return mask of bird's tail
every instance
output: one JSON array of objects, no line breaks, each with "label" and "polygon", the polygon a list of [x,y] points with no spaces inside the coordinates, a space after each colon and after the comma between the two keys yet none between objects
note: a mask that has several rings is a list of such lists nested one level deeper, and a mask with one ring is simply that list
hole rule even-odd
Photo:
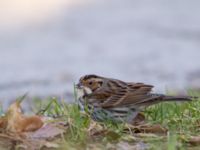
[{"label": "bird's tail", "polygon": [[169,101],[174,101],[172,102],[176,101],[179,102],[177,101],[181,102],[188,101],[197,100],[198,98],[199,97],[187,96],[174,96],[158,95],[156,94],[150,98],[145,99],[144,101],[140,101],[140,103],[137,103],[141,106],[147,106],[158,103],[167,101],[171,102]]},{"label": "bird's tail", "polygon": [[197,100],[198,98],[199,97],[185,96],[165,96],[161,99],[164,101],[188,101]]}]

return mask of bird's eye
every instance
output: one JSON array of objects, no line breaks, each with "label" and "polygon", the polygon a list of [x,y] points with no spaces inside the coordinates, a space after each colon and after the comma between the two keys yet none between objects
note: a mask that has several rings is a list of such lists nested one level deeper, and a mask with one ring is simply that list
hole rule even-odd
[{"label": "bird's eye", "polygon": [[94,83],[91,81],[90,80],[89,85],[92,85]]}]

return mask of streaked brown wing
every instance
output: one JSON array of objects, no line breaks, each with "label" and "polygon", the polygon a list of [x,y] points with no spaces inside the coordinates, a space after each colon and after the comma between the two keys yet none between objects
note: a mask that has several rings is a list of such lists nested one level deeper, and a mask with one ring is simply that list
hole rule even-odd
[{"label": "streaked brown wing", "polygon": [[[100,105],[103,107],[112,107],[128,105],[133,105],[142,101],[145,99],[149,98],[150,95],[147,93],[150,93],[153,87],[152,85],[148,85],[141,83],[133,83],[115,82],[114,82],[110,84],[115,84],[114,88],[115,87],[116,87],[115,89],[111,89],[112,95],[105,101]],[[112,87],[114,86],[110,86]]]}]

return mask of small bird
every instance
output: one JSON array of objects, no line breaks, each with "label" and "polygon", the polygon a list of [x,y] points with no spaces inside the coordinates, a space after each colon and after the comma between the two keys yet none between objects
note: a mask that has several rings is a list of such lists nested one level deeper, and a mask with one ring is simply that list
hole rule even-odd
[{"label": "small bird", "polygon": [[194,97],[186,96],[169,96],[161,94],[152,93],[152,87],[154,86],[142,83],[126,82],[120,80],[109,78],[104,77],[96,75],[86,75],[81,77],[78,84],[76,84],[77,94],[78,101],[81,108],[87,110],[91,115],[94,120],[101,121],[110,120],[119,122],[123,122],[132,123],[138,114],[140,112],[146,107],[160,102],[169,101],[191,101]]}]

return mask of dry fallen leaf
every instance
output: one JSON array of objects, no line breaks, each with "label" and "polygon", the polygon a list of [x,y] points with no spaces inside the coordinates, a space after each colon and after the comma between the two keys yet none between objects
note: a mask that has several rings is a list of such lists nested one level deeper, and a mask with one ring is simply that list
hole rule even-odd
[{"label": "dry fallen leaf", "polygon": [[30,117],[26,116],[22,113],[22,110],[20,105],[22,101],[25,97],[26,95],[23,96],[23,97],[17,100],[9,106],[8,111],[7,109],[6,115],[0,118],[0,129],[3,131],[11,132],[16,133],[26,132],[35,131],[43,126],[43,122],[40,117],[35,115]]},{"label": "dry fallen leaf", "polygon": [[136,117],[134,119],[132,123],[132,125],[139,125],[144,124],[145,120],[145,117],[143,113],[138,113]]},{"label": "dry fallen leaf", "polygon": [[7,133],[0,133],[0,141],[1,141],[2,138],[4,142],[0,142],[0,146],[1,147],[6,147],[6,143],[10,143],[11,147],[14,149],[28,149],[26,148],[32,149],[53,148],[57,148],[61,145],[62,141],[62,135],[66,132],[68,127],[65,122],[57,122],[55,123],[48,123],[46,124],[41,128],[34,132],[25,132],[18,134],[20,133],[5,132]]},{"label": "dry fallen leaf", "polygon": [[23,115],[22,110],[20,105],[22,101],[23,100],[18,100],[9,106],[9,107],[5,117],[6,117],[7,123],[6,130],[9,132],[16,132],[14,133],[26,132],[35,131],[43,126],[43,121],[39,118],[41,117],[34,115],[36,116],[30,116],[30,117]]},{"label": "dry fallen leaf", "polygon": [[67,131],[65,130],[69,127],[66,127],[58,122],[56,123],[50,123],[46,124],[42,127],[36,131],[35,132],[31,132],[26,134],[28,138],[41,139],[49,139],[57,136],[60,135],[64,134]]},{"label": "dry fallen leaf", "polygon": [[154,125],[146,124],[136,126],[128,124],[126,124],[126,131],[127,129],[130,133],[130,131],[134,133],[146,133],[161,134],[167,134],[168,130],[160,125],[158,124]]},{"label": "dry fallen leaf", "polygon": [[197,146],[195,145],[200,145],[200,136],[192,136],[188,139],[188,143],[190,143],[192,145]]},{"label": "dry fallen leaf", "polygon": [[0,128],[3,132],[6,128],[7,126],[7,118],[4,116],[0,118]]},{"label": "dry fallen leaf", "polygon": [[104,134],[106,131],[103,127],[104,126],[102,126],[98,123],[92,120],[88,129],[89,130],[87,130],[90,136],[96,136]]},{"label": "dry fallen leaf", "polygon": [[[8,110],[4,116],[0,118],[0,128],[1,130],[0,135],[0,139],[3,139],[8,142],[0,142],[0,147],[6,147],[6,143],[10,143],[11,147],[11,149],[40,149],[44,147],[47,148],[58,148],[60,144],[58,144],[62,141],[60,137],[65,133],[68,127],[66,123],[66,120],[65,122],[61,120],[55,122],[55,118],[51,123],[52,118],[39,116],[36,115],[32,116],[25,116],[23,113],[20,105],[22,101],[25,97],[25,94],[23,97],[17,100],[9,106]],[[42,122],[46,122],[45,124]]]},{"label": "dry fallen leaf", "polygon": [[146,124],[148,125],[143,125],[139,126],[138,131],[138,132],[147,133],[162,134],[167,134],[168,130],[160,125],[158,124],[154,125],[150,125]]}]

